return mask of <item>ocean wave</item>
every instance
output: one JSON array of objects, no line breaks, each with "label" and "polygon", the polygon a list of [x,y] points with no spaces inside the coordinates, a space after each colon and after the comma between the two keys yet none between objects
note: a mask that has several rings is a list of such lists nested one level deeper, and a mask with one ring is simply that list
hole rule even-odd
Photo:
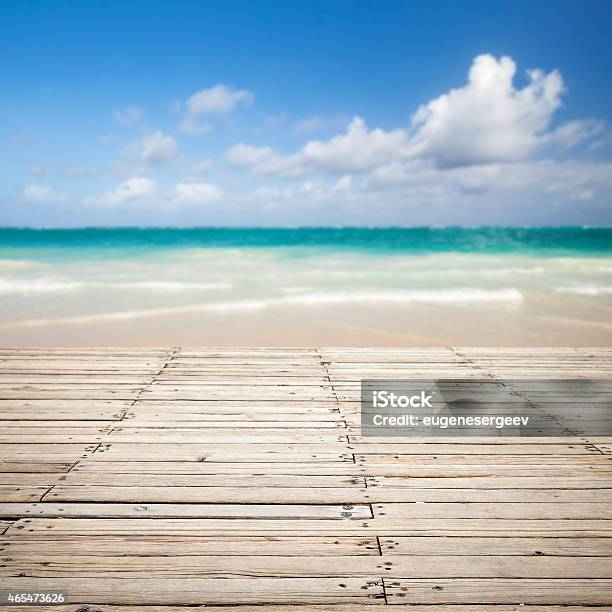
[{"label": "ocean wave", "polygon": [[520,291],[514,288],[491,290],[472,288],[465,289],[413,290],[380,291],[366,292],[343,292],[313,293],[289,296],[283,299],[286,303],[311,304],[340,303],[371,302],[394,302],[453,303],[476,302],[514,302],[521,301],[523,297]]},{"label": "ocean wave", "polygon": [[201,290],[223,290],[230,289],[234,286],[230,283],[222,282],[199,283],[191,282],[165,281],[141,281],[143,282],[97,283],[99,285],[112,288],[123,289],[127,289],[131,288],[138,289],[147,289],[165,291],[178,291]]},{"label": "ocean wave", "polygon": [[82,282],[68,281],[60,281],[45,279],[17,280],[6,279],[0,279],[0,294],[46,293],[63,292],[73,291],[82,288],[84,284]]},{"label": "ocean wave", "polygon": [[[480,275],[497,277],[495,276],[520,275],[540,275],[545,273],[547,271],[542,267],[535,266],[530,268],[504,268],[484,270],[477,271]],[[473,272],[471,269],[469,272]]]},{"label": "ocean wave", "polygon": [[574,294],[572,295],[587,296],[592,297],[612,294],[612,286],[583,285],[568,287],[556,287],[555,291],[559,293]]},{"label": "ocean wave", "polygon": [[232,289],[232,283],[218,282],[203,283],[168,281],[126,281],[122,282],[86,281],[76,281],[45,279],[15,280],[11,279],[0,279],[0,294],[62,293],[94,289],[139,290],[164,291],[173,292],[197,290],[221,290]]}]

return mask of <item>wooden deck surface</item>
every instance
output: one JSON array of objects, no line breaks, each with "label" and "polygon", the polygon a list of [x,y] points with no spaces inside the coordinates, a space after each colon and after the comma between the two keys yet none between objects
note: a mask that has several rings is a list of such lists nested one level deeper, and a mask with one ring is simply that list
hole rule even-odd
[{"label": "wooden deck surface", "polygon": [[246,610],[373,610],[410,603],[412,611],[591,610],[612,609],[612,446],[610,438],[392,439],[359,436],[359,383],[362,378],[566,378],[587,377],[612,379],[612,349],[335,349],[0,349],[0,591],[64,590],[72,603],[55,609],[110,612],[176,610],[199,605],[214,610],[240,605]]}]

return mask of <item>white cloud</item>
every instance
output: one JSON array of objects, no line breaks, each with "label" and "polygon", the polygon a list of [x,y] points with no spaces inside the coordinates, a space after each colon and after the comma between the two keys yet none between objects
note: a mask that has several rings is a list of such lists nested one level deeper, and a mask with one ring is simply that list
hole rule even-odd
[{"label": "white cloud", "polygon": [[273,149],[266,147],[260,147],[244,144],[237,144],[224,154],[227,162],[236,167],[264,167],[275,159],[279,159],[282,157],[276,154]]},{"label": "white cloud", "polygon": [[119,124],[128,126],[133,125],[141,121],[144,116],[144,112],[139,108],[135,106],[130,106],[123,110],[118,110],[113,113],[114,118]]},{"label": "white cloud", "polygon": [[571,121],[558,127],[558,128],[542,137],[543,144],[551,144],[557,146],[563,150],[568,150],[577,146],[584,142],[592,140],[604,132],[604,123],[600,121],[590,119],[586,120]]},{"label": "white cloud", "polygon": [[138,158],[144,162],[153,165],[162,163],[174,159],[178,154],[178,145],[174,139],[160,131],[156,132],[144,138],[140,141],[128,147],[128,151],[136,150]]},{"label": "white cloud", "polygon": [[333,187],[334,190],[341,193],[346,193],[351,191],[353,185],[353,181],[351,175],[344,175],[338,179]]},{"label": "white cloud", "polygon": [[60,203],[66,201],[69,195],[65,192],[56,190],[48,186],[36,184],[31,184],[26,186],[23,192],[23,196],[26,201],[34,203]]},{"label": "white cloud", "polygon": [[413,117],[412,125],[415,132],[411,143],[413,155],[430,156],[440,167],[447,167],[522,160],[526,158],[538,147],[555,111],[560,107],[564,83],[558,70],[546,74],[539,70],[531,70],[527,72],[529,83],[522,89],[515,89],[513,81],[517,67],[510,57],[503,57],[498,60],[489,54],[476,57],[469,72],[468,84],[443,95],[420,107]]},{"label": "white cloud", "polygon": [[250,169],[254,174],[269,175],[274,175],[286,178],[299,178],[303,176],[307,170],[302,161],[299,154],[295,154],[290,156],[284,156],[277,153],[272,149],[268,147],[258,147],[245,144],[238,144],[227,151],[224,157],[225,161],[230,165],[236,168]]},{"label": "white cloud", "polygon": [[366,173],[409,160],[424,160],[440,168],[447,168],[523,161],[543,152],[565,150],[590,141],[603,131],[603,123],[591,120],[570,122],[550,132],[549,127],[555,111],[559,108],[564,87],[559,71],[545,73],[540,70],[527,71],[529,83],[521,89],[514,86],[516,66],[510,57],[495,58],[490,55],[477,56],[470,69],[467,84],[451,91],[421,106],[413,116],[410,126],[393,130],[369,129],[362,118],[355,117],[344,132],[328,140],[311,140],[295,153],[283,155],[269,147],[256,147],[242,143],[228,150],[224,158],[231,166],[250,169],[255,175],[272,175],[284,178],[301,179],[309,173],[335,175]]},{"label": "white cloud", "polygon": [[38,177],[44,176],[46,174],[46,170],[45,166],[39,164],[32,167],[32,175]]},{"label": "white cloud", "polygon": [[[551,160],[497,163],[441,169],[428,160],[417,159],[389,164],[359,178],[343,176],[334,181],[327,177],[279,185],[271,182],[258,186],[248,197],[252,205],[262,212],[274,209],[280,214],[306,214],[306,219],[345,224],[347,217],[354,223],[381,224],[436,224],[531,223],[552,219],[556,222],[584,223],[589,214],[609,215],[609,202],[612,197],[612,163],[598,163],[583,161],[555,161]],[[590,212],[580,212],[585,206]]]},{"label": "white cloud", "polygon": [[280,155],[268,147],[256,147],[245,144],[239,144],[230,149],[225,156],[226,162],[235,167],[251,168],[257,174],[273,174],[289,178],[300,178],[310,171],[331,174],[362,173],[403,155],[408,143],[406,131],[400,129],[388,132],[379,129],[369,130],[362,118],[356,117],[350,123],[345,134],[338,135],[327,141],[310,141],[297,153],[287,156]]},{"label": "white cloud", "polygon": [[306,144],[300,153],[301,160],[305,165],[317,170],[334,174],[338,174],[367,171],[402,155],[407,145],[407,133],[401,129],[388,132],[380,129],[368,130],[363,119],[356,117],[351,121],[346,132],[327,141],[311,141]]},{"label": "white cloud", "polygon": [[201,90],[192,95],[185,103],[186,112],[179,126],[179,130],[182,134],[194,136],[210,131],[213,125],[201,119],[204,116],[227,114],[236,110],[239,106],[245,107],[251,105],[254,99],[254,94],[247,89],[236,90],[221,83],[210,88]]},{"label": "white cloud", "polygon": [[181,122],[179,126],[179,131],[184,134],[189,135],[199,135],[206,132],[211,130],[212,126],[209,124],[201,121],[190,115],[187,115]]},{"label": "white cloud", "polygon": [[414,160],[406,162],[397,162],[378,169],[367,178],[364,186],[365,190],[381,194],[394,192],[401,193],[410,199],[426,193],[446,200],[458,202],[468,197],[487,195],[487,200],[495,201],[497,195],[515,196],[517,201],[539,194],[543,205],[552,194],[573,200],[585,193],[612,193],[612,164],[571,160],[565,161],[544,160],[538,161],[508,162],[448,168],[439,168],[424,160]]},{"label": "white cloud", "polygon": [[227,113],[233,111],[239,106],[249,106],[254,101],[254,94],[250,91],[245,89],[239,90],[235,90],[223,84],[219,84],[207,89],[202,89],[191,96],[187,101],[187,107],[192,115],[215,114]]},{"label": "white cloud", "polygon": [[215,203],[219,201],[223,198],[224,193],[222,189],[216,185],[210,183],[200,182],[179,182],[169,195],[169,199],[170,204],[178,206],[187,205],[205,205]]},{"label": "white cloud", "polygon": [[196,163],[195,167],[195,171],[200,174],[205,174],[211,170],[214,164],[213,159],[203,159]]},{"label": "white cloud", "polygon": [[107,205],[118,205],[126,203],[145,200],[155,194],[157,186],[155,181],[145,177],[136,176],[128,179],[119,184],[116,188],[107,192],[98,198],[87,198],[85,202],[89,203]]}]

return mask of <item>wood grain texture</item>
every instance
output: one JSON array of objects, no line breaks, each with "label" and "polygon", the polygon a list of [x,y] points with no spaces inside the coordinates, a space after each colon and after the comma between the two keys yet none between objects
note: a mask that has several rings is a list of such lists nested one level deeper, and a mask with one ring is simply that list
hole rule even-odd
[{"label": "wood grain texture", "polygon": [[[195,609],[296,612],[358,612],[409,604],[411,612],[588,612],[612,610],[612,437],[572,436],[552,438],[372,438],[359,428],[361,378],[515,379],[584,378],[612,381],[612,349],[358,348],[163,348],[25,349],[0,348],[0,574],[3,590],[66,590],[71,603],[54,609],[89,612],[175,612]],[[542,393],[533,397],[544,407],[555,401],[579,413],[587,405],[575,396],[552,397]],[[601,392],[612,395],[612,382]]]}]

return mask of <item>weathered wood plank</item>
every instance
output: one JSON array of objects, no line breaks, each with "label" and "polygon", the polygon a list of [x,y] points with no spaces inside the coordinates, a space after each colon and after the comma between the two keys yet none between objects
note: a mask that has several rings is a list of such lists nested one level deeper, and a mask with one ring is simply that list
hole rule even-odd
[{"label": "weathered wood plank", "polygon": [[171,486],[161,487],[65,486],[55,486],[45,497],[45,501],[80,502],[102,502],[119,501],[127,503],[228,503],[315,504],[329,503],[350,504],[401,503],[474,503],[510,502],[523,498],[525,503],[538,502],[553,505],[557,502],[575,503],[612,502],[612,489],[594,490],[579,489],[575,490],[477,489],[388,489],[384,488],[376,489],[352,487],[304,487],[199,487]]},{"label": "weathered wood plank", "polygon": [[612,504],[599,502],[585,503],[565,503],[557,501],[556,503],[535,503],[531,502],[521,503],[413,503],[391,503],[375,504],[373,508],[374,516],[378,518],[383,516],[393,519],[435,518],[491,518],[536,519],[552,518],[559,519],[606,519],[612,517]]},{"label": "weathered wood plank", "polygon": [[[251,474],[241,475],[219,474],[140,474],[124,473],[119,478],[117,472],[104,473],[73,470],[62,478],[61,484],[68,486],[82,485],[112,487],[192,487],[259,488],[267,487],[280,488],[341,488],[350,487],[354,488],[365,487],[364,476],[325,475],[318,474],[308,475],[257,474],[254,469]],[[6,477],[0,474],[0,482],[7,483]],[[19,481],[20,475],[16,475],[15,480]]]},{"label": "weathered wood plank", "polygon": [[[0,552],[12,558],[41,558],[41,556],[73,555],[90,556],[94,559],[105,557],[137,556],[141,557],[208,556],[265,556],[272,555],[289,557],[300,556],[341,556],[370,555],[379,556],[379,546],[376,537],[344,537],[311,535],[307,536],[208,536],[203,534],[197,538],[174,536],[153,536],[149,537],[131,536],[105,537],[71,536],[29,540],[0,537]],[[11,523],[4,521],[7,527]]]},{"label": "weathered wood plank", "polygon": [[275,519],[279,520],[294,519],[356,519],[371,518],[370,506],[361,505],[302,505],[285,503],[272,505],[264,504],[216,504],[210,503],[198,504],[176,503],[147,504],[97,503],[0,503],[0,517],[23,517],[78,518],[89,517],[112,518],[237,518],[242,520],[253,519]]},{"label": "weathered wood plank", "polygon": [[600,453],[591,453],[587,455],[544,455],[540,454],[518,455],[504,455],[500,451],[500,455],[470,455],[458,453],[454,456],[450,455],[429,454],[417,455],[369,454],[355,454],[355,459],[358,465],[379,465],[390,464],[395,466],[410,465],[423,465],[427,463],[431,465],[504,465],[529,466],[552,465],[589,465],[597,462],[602,465],[607,464],[611,460]]},{"label": "weathered wood plank", "polygon": [[[211,604],[222,605],[230,601],[236,604],[248,603],[257,605],[284,603],[366,603],[384,599],[382,583],[377,577],[365,578],[237,578],[233,579],[213,578],[199,578],[185,579],[167,578],[162,581],[158,579],[110,579],[96,580],[66,577],[62,579],[62,587],[69,593],[72,601],[97,603],[103,601],[113,604],[131,604],[141,606],[144,597],[149,604]],[[48,591],[57,589],[57,578],[46,578],[12,577],[3,579],[3,589],[7,591]]]},{"label": "weathered wood plank", "polygon": [[377,477],[368,478],[368,487],[389,487],[393,488],[412,487],[450,488],[521,489],[609,489],[611,484],[610,475],[606,473],[598,474],[590,474],[584,475],[557,476],[550,475],[539,477],[501,476],[441,477],[432,478],[422,477]]},{"label": "weathered wood plank", "polygon": [[385,592],[388,604],[425,603],[433,604],[458,603],[532,604],[609,605],[612,601],[612,580],[606,579],[502,579],[481,578],[477,579],[396,579],[385,580]]},{"label": "weathered wood plank", "polygon": [[60,473],[68,471],[73,464],[69,462],[60,463],[38,462],[1,461],[0,464],[0,482],[2,478],[1,474],[6,473],[29,473],[33,474],[50,473]]},{"label": "weathered wood plank", "polygon": [[442,536],[467,535],[480,537],[490,535],[515,537],[518,533],[535,537],[546,536],[609,537],[612,533],[612,520],[528,519],[417,519],[410,521],[384,518],[370,519],[271,520],[267,519],[144,519],[28,518],[13,523],[7,531],[7,535],[14,537],[65,535],[175,535],[200,537],[205,533],[209,535],[292,535],[333,534],[349,536],[367,536],[370,532],[380,535],[421,535]]},{"label": "weathered wood plank", "polygon": [[74,443],[94,444],[101,442],[119,442],[123,443],[172,445],[177,444],[201,444],[204,438],[212,444],[232,443],[240,438],[242,444],[280,444],[284,443],[323,444],[346,443],[346,435],[334,429],[313,429],[306,431],[281,429],[273,430],[269,428],[245,431],[229,430],[188,431],[179,429],[170,430],[142,429],[135,430],[118,428],[104,431],[94,428],[81,431],[70,430],[63,433],[55,433],[39,429],[32,433],[15,433],[11,431],[0,433],[0,444],[51,444]]},{"label": "weathered wood plank", "polygon": [[240,556],[218,557],[205,556],[145,557],[128,556],[118,557],[101,557],[49,554],[39,558],[16,558],[0,566],[0,574],[3,578],[23,576],[40,577],[55,577],[126,578],[137,579],[158,577],[162,579],[173,578],[263,578],[273,576],[286,578],[313,577],[369,577],[383,574],[386,580],[406,576],[428,579],[441,578],[549,578],[595,579],[612,577],[612,557],[591,557],[551,558],[506,556],[427,556],[415,558],[405,556],[387,557],[365,556],[317,557],[297,556]]},{"label": "weathered wood plank", "polygon": [[[17,486],[11,485],[0,485],[0,498],[1,502],[35,502],[40,501],[50,488],[50,486],[25,486],[21,485]],[[3,516],[14,516],[9,514]]]},{"label": "weathered wood plank", "polygon": [[81,462],[73,470],[84,471],[128,473],[148,473],[203,474],[243,472],[251,473],[266,473],[340,475],[397,476],[410,476],[413,469],[420,466],[427,470],[429,466],[442,469],[446,465],[451,470],[457,467],[482,465],[486,469],[507,468],[526,474],[540,466],[553,469],[558,467],[560,471],[572,467],[588,469],[592,465],[605,469],[612,464],[612,458],[602,455],[588,457],[578,456],[509,456],[423,456],[401,457],[396,464],[391,461],[378,463],[371,463],[360,459],[359,463],[353,463],[351,454],[351,464],[333,462],[315,467],[292,462],[268,462],[254,461],[247,463],[230,458],[227,462],[217,462],[213,465],[207,462],[187,461],[134,461],[126,460],[98,462],[94,461]]},{"label": "weathered wood plank", "polygon": [[519,556],[569,557],[612,557],[612,538],[572,538],[558,537],[536,538],[452,537],[448,538],[428,537],[400,537],[391,538],[381,537],[380,544],[383,555],[410,555],[414,556],[431,555],[457,556],[461,557],[479,555],[486,556],[515,555]]}]

